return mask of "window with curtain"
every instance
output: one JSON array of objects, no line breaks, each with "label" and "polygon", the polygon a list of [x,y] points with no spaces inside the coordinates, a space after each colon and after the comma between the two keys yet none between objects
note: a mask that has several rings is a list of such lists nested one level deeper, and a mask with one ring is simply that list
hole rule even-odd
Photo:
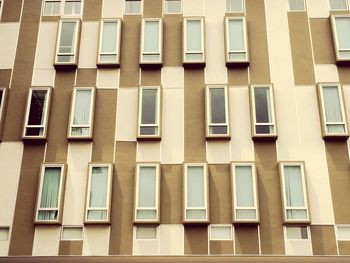
[{"label": "window with curtain", "polygon": [[307,226],[286,226],[286,233],[287,239],[294,240],[303,240],[308,239],[308,231]]},{"label": "window with curtain", "polygon": [[125,14],[140,14],[141,12],[142,4],[141,0],[125,0]]},{"label": "window with curtain", "polygon": [[66,15],[80,15],[81,13],[81,9],[82,1],[80,0],[65,0],[64,13]]},{"label": "window with curtain", "polygon": [[330,10],[346,10],[348,9],[347,0],[329,0]]},{"label": "window with curtain", "polygon": [[68,20],[70,21],[61,21],[60,26],[60,34],[58,38],[58,47],[57,52],[56,63],[71,63],[75,62],[76,58],[76,41],[78,29],[78,20],[74,21]]},{"label": "window with curtain", "polygon": [[305,4],[304,0],[289,0],[289,10],[292,11],[305,11]]},{"label": "window with curtain", "polygon": [[207,115],[208,123],[208,135],[228,135],[229,133],[228,125],[227,96],[227,90],[225,86],[220,87],[218,86],[208,86],[207,91],[207,107],[208,105],[207,111],[208,117]]},{"label": "window with curtain", "polygon": [[101,32],[100,40],[99,63],[119,63],[119,54],[120,28],[121,24],[120,20],[107,20],[101,22],[101,28],[100,32]]},{"label": "window with curtain", "polygon": [[57,16],[60,15],[61,3],[61,1],[59,0],[45,0],[43,10],[43,14],[44,16],[57,15]]},{"label": "window with curtain", "polygon": [[161,20],[159,19],[145,19],[143,20],[142,35],[143,39],[142,44],[142,49],[141,62],[149,63],[154,62],[161,62],[161,42],[160,44],[161,38]]},{"label": "window with curtain", "polygon": [[74,95],[73,110],[71,122],[70,135],[74,137],[78,137],[91,136],[92,107],[93,97],[93,89],[78,88],[74,88]]},{"label": "window with curtain", "polygon": [[229,13],[240,13],[244,12],[244,0],[226,0],[226,12]]},{"label": "window with curtain", "polygon": [[140,94],[139,103],[139,136],[159,136],[159,114],[160,106],[159,97],[160,99],[159,93],[160,91],[158,87],[154,87],[147,88],[141,86],[139,96]]},{"label": "window with curtain", "polygon": [[246,35],[246,31],[245,18],[241,17],[235,18],[230,17],[226,18],[227,36],[227,62],[243,62],[248,60],[247,48],[245,43]]},{"label": "window with curtain", "polygon": [[165,13],[168,14],[178,14],[182,12],[182,0],[165,0]]},{"label": "window with curtain", "polygon": [[233,239],[232,230],[232,225],[210,225],[210,240],[231,240]]},{"label": "window with curtain", "polygon": [[203,24],[203,19],[186,19],[184,20],[185,26],[185,39],[186,39],[184,48],[185,56],[184,55],[185,62],[200,62],[204,60],[204,40],[203,36],[204,32],[202,32]]},{"label": "window with curtain", "polygon": [[336,45],[336,49],[337,57],[338,60],[350,60],[350,16],[348,15],[339,15],[335,16],[332,16],[332,22]]},{"label": "window with curtain", "polygon": [[62,172],[63,166],[56,167],[52,166],[44,166],[44,170],[41,181],[39,200],[37,211],[37,221],[58,221],[59,217],[61,185],[62,176]]}]

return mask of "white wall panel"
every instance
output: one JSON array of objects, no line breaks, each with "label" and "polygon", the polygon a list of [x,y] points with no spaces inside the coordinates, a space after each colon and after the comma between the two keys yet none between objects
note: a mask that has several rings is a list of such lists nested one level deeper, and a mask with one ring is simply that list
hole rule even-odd
[{"label": "white wall panel", "polygon": [[328,18],[329,16],[329,6],[328,1],[330,0],[306,0],[306,4],[309,18]]},{"label": "white wall panel", "polygon": [[35,232],[33,246],[33,250],[32,255],[35,256],[57,256],[58,254],[60,238],[60,227],[58,226],[36,226],[35,228]]},{"label": "white wall panel", "polygon": [[171,224],[161,224],[159,227],[159,235],[160,239],[159,246],[159,254],[162,255],[184,255],[184,227],[183,225]]},{"label": "white wall panel", "polygon": [[34,69],[54,69],[53,65],[54,61],[56,45],[56,41],[58,28],[58,22],[41,22],[39,30],[39,35],[37,45]]},{"label": "white wall panel", "polygon": [[337,67],[335,64],[316,64],[314,65],[315,73],[315,77],[317,81],[315,82],[339,82],[339,77]]},{"label": "white wall panel", "polygon": [[154,141],[145,142],[147,141],[137,142],[137,152],[136,161],[139,162],[160,162],[161,156],[161,146],[160,142],[152,142]]},{"label": "white wall panel", "polygon": [[206,150],[207,158],[208,163],[217,164],[229,163],[230,161],[230,154],[231,150],[229,141],[207,141],[206,146]]},{"label": "white wall panel", "polygon": [[203,16],[204,14],[204,0],[183,0],[183,15],[186,16]]},{"label": "white wall panel", "polygon": [[97,72],[97,88],[108,88],[117,89],[119,86],[120,69],[98,69]]},{"label": "white wall panel", "polygon": [[103,0],[102,13],[102,18],[121,18],[123,15],[123,0]]},{"label": "white wall panel", "polygon": [[18,39],[19,29],[19,23],[0,23],[0,34],[1,38],[0,45],[0,69],[12,69],[13,67],[15,58]]},{"label": "white wall panel", "polygon": [[313,254],[312,250],[312,246],[309,240],[285,240],[285,243],[286,255],[293,256],[312,256]]},{"label": "white wall panel", "polygon": [[83,22],[82,25],[80,44],[79,57],[79,68],[96,68],[97,54],[98,50],[99,30],[99,22]]},{"label": "white wall panel", "polygon": [[109,251],[110,228],[109,226],[86,226],[85,229],[83,244],[83,248],[82,255],[85,256],[107,256]]},{"label": "white wall panel", "polygon": [[176,89],[182,88],[183,90],[184,86],[184,68],[182,67],[162,67],[161,72],[161,82],[162,86],[164,89],[169,88],[178,88]]}]

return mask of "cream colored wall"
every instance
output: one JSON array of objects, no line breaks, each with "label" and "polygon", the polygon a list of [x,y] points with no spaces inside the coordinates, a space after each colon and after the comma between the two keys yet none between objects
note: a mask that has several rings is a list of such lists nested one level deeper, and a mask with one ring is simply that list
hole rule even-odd
[{"label": "cream colored wall", "polygon": [[99,23],[97,22],[83,22],[82,25],[81,36],[80,41],[79,60],[78,64],[79,68],[96,68],[97,54],[98,50],[99,30]]},{"label": "cream colored wall", "polygon": [[32,82],[32,86],[49,86],[53,87],[54,86],[55,74],[55,70],[53,69],[34,69],[33,73]]},{"label": "cream colored wall", "polygon": [[137,151],[136,162],[160,162],[161,160],[161,143],[159,142],[150,141],[148,142],[138,142],[137,145]]},{"label": "cream colored wall", "polygon": [[339,82],[339,78],[337,66],[334,64],[314,64],[316,82]]},{"label": "cream colored wall", "polygon": [[34,69],[43,69],[47,70],[49,69],[53,70],[54,69],[53,65],[54,61],[56,45],[56,41],[58,28],[58,22],[40,22],[39,33],[36,51],[35,61],[34,65]]},{"label": "cream colored wall", "polygon": [[19,23],[0,23],[0,34],[1,38],[0,45],[0,69],[12,69],[14,65],[14,62],[15,58],[18,39],[19,29]]},{"label": "cream colored wall", "polygon": [[[133,250],[132,255],[158,255],[159,231],[158,233],[158,238],[156,239],[136,239],[136,227],[133,227]],[[159,230],[159,229],[157,230],[158,232]]]},{"label": "cream colored wall", "polygon": [[35,233],[34,238],[32,255],[35,256],[57,256],[58,254],[59,245],[60,239],[60,227],[58,226],[36,226],[35,229]]},{"label": "cream colored wall", "polygon": [[325,18],[329,16],[329,6],[328,1],[330,0],[306,0],[308,15],[311,18]]},{"label": "cream colored wall", "polygon": [[184,226],[180,224],[161,224],[159,227],[159,236],[160,240],[159,245],[159,255],[184,255]]},{"label": "cream colored wall", "polygon": [[123,16],[123,0],[103,0],[102,13],[102,18],[119,18]]},{"label": "cream colored wall", "polygon": [[97,88],[102,88],[107,89],[105,88],[117,89],[119,86],[120,69],[98,69],[97,72]]},{"label": "cream colored wall", "polygon": [[182,67],[162,67],[161,72],[161,83],[163,88],[166,89],[174,88],[177,89],[183,89],[184,87],[184,68]]},{"label": "cream colored wall", "polygon": [[204,14],[204,0],[183,0],[183,15],[186,16],[203,16]]},{"label": "cream colored wall", "polygon": [[230,141],[224,141],[226,140],[222,141],[207,141],[206,146],[206,153],[207,157],[206,158],[208,162],[208,163],[217,164],[230,163],[231,146]]},{"label": "cream colored wall", "polygon": [[83,244],[83,248],[82,255],[85,256],[106,256],[108,255],[109,247],[110,231],[110,227],[108,226],[86,226],[84,230]]}]

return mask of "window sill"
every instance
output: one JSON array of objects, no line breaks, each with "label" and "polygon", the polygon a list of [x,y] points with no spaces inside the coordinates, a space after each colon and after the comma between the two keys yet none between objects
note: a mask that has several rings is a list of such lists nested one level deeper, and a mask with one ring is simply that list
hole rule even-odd
[{"label": "window sill", "polygon": [[295,220],[292,221],[288,220],[284,220],[284,223],[282,224],[287,225],[309,225],[311,224],[311,220],[297,220],[293,221]]},{"label": "window sill", "polygon": [[205,221],[203,220],[199,221],[193,220],[189,221],[185,220],[183,221],[183,225],[208,225],[210,224],[209,220],[205,220]]},{"label": "window sill", "polygon": [[120,68],[120,66],[119,62],[100,62],[96,63],[97,68]]},{"label": "window sill", "polygon": [[260,224],[260,220],[259,219],[257,220],[233,220],[233,224],[246,225],[258,225]]},{"label": "window sill", "polygon": [[137,136],[137,141],[161,141],[161,136],[144,136],[141,135]]},{"label": "window sill", "polygon": [[163,67],[163,63],[161,62],[139,62],[140,67],[143,69],[158,69]]},{"label": "window sill", "polygon": [[160,225],[160,220],[147,221],[137,220],[138,221],[134,220],[133,223],[135,225]]},{"label": "window sill", "polygon": [[91,136],[82,137],[74,136],[68,136],[67,139],[69,141],[93,141],[93,137]]},{"label": "window sill", "polygon": [[183,62],[183,67],[186,68],[204,68],[206,66],[206,62],[205,61],[199,62],[192,62],[186,61],[188,62]]},{"label": "window sill", "polygon": [[61,226],[62,224],[62,222],[60,221],[39,221],[35,220],[34,223],[34,225],[46,225]]},{"label": "window sill", "polygon": [[54,68],[57,70],[75,70],[77,68],[77,64],[74,62],[70,63],[54,63]]},{"label": "window sill", "polygon": [[37,144],[46,143],[47,141],[46,135],[45,137],[40,136],[39,138],[39,136],[35,137],[34,136],[28,137],[29,136],[24,136],[21,138],[23,142],[34,143],[39,143]]},{"label": "window sill", "polygon": [[337,58],[336,64],[339,66],[350,66],[350,60],[338,59]]},{"label": "window sill", "polygon": [[349,134],[338,134],[336,135],[323,135],[323,139],[328,141],[337,140],[345,140],[345,141],[349,138]]},{"label": "window sill", "polygon": [[248,67],[250,62],[248,61],[226,61],[226,67],[231,68],[239,68]]},{"label": "window sill", "polygon": [[107,221],[84,221],[84,225],[109,225],[111,224],[109,220]]},{"label": "window sill", "polygon": [[252,140],[257,141],[276,141],[278,139],[278,135],[276,134],[268,135],[267,133],[266,135],[260,134],[258,135],[256,134],[252,136]]},{"label": "window sill", "polygon": [[216,135],[206,135],[206,140],[211,141],[221,140],[225,140],[227,141],[231,140],[231,136],[229,135],[222,135],[218,134]]}]

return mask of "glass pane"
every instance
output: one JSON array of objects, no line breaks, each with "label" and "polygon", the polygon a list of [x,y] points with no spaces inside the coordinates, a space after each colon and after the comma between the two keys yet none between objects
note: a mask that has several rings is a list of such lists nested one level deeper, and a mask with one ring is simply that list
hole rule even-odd
[{"label": "glass pane", "polygon": [[157,120],[157,94],[158,90],[156,89],[143,89],[142,92],[142,103],[141,120],[141,124],[156,124]]},{"label": "glass pane", "polygon": [[272,125],[255,125],[256,134],[272,134],[276,131],[274,131],[274,126]]},{"label": "glass pane", "polygon": [[82,239],[82,227],[65,227],[63,228],[62,239],[65,240],[77,240]]},{"label": "glass pane", "polygon": [[236,219],[245,219],[243,220],[255,219],[257,218],[256,211],[255,209],[236,209]]},{"label": "glass pane", "polygon": [[100,57],[100,61],[103,62],[115,62],[117,60],[117,56],[115,55],[107,55],[101,54]]},{"label": "glass pane", "polygon": [[187,168],[187,206],[190,207],[204,207],[205,204],[204,199],[205,198],[204,191],[204,167],[198,166],[190,166],[188,167]]},{"label": "glass pane", "polygon": [[[338,122],[343,122],[343,118],[341,109],[340,100],[339,94],[337,86],[327,86],[323,87],[323,93],[324,109],[326,117],[326,121],[327,123]],[[327,132],[332,133],[345,133],[345,126],[343,125],[327,125]]]},{"label": "glass pane", "polygon": [[141,13],[141,0],[126,0],[125,5],[125,13],[130,14],[136,14]]},{"label": "glass pane", "polygon": [[43,135],[44,129],[42,128],[26,128],[26,132],[25,135],[28,136],[41,136]]},{"label": "glass pane", "polygon": [[156,235],[157,231],[156,232],[156,227],[151,227],[153,226],[148,227],[144,226],[145,227],[137,227],[136,232],[136,239],[156,239]]},{"label": "glass pane", "polygon": [[140,135],[157,135],[158,133],[158,128],[156,127],[140,127]]},{"label": "glass pane", "polygon": [[[260,88],[254,88],[255,110],[256,119],[256,123],[268,123],[272,122],[272,114],[271,103],[270,92],[269,88],[262,87]],[[260,127],[260,130],[264,131],[261,133],[272,133],[273,131],[273,126],[266,126],[265,128]],[[270,131],[266,132],[266,129],[270,129],[268,130]],[[258,130],[256,130],[256,133],[258,133]]]},{"label": "glass pane", "polygon": [[301,11],[305,10],[304,1],[305,0],[289,0],[289,9],[292,11]]},{"label": "glass pane", "polygon": [[[7,227],[1,227],[0,230],[0,241],[8,241],[9,237],[9,228]],[[0,3],[0,9],[1,7],[1,1]]]},{"label": "glass pane", "polygon": [[88,217],[87,215],[88,220],[102,220],[107,219],[107,211],[105,210],[89,210],[88,213]]},{"label": "glass pane", "polygon": [[287,209],[287,219],[298,219],[303,220],[307,219],[307,213],[306,209]]},{"label": "glass pane", "polygon": [[90,119],[91,101],[91,97],[92,93],[91,90],[76,90],[75,99],[75,103],[73,121],[73,125],[89,125]]},{"label": "glass pane", "polygon": [[102,39],[102,43],[101,52],[106,53],[116,53],[117,33],[118,26],[118,22],[104,22],[103,27]]},{"label": "glass pane", "polygon": [[28,122],[27,124],[30,125],[43,125],[44,123],[44,117],[45,113],[46,101],[47,90],[33,90],[32,92],[30,106]]},{"label": "glass pane", "polygon": [[213,89],[209,89],[209,94],[210,94],[209,98],[210,108],[211,109],[210,116],[210,123],[226,123],[226,113],[225,109],[226,105],[225,96],[225,89],[211,88]]},{"label": "glass pane", "polygon": [[238,208],[239,207],[252,207],[255,205],[254,194],[253,178],[252,171],[252,167],[248,166],[236,166],[235,169],[235,179],[236,183],[235,187],[236,195],[237,200],[236,200]]},{"label": "glass pane", "polygon": [[339,55],[340,58],[343,59],[350,59],[350,51],[338,51]]},{"label": "glass pane", "polygon": [[187,20],[187,24],[186,41],[186,51],[189,52],[200,51],[202,50],[201,39],[202,36],[200,35],[202,34],[201,29],[201,21],[199,20]]},{"label": "glass pane", "polygon": [[212,226],[211,229],[211,233],[210,237],[213,241],[213,239],[218,240],[231,240],[232,238],[232,234],[231,227],[229,226]]},{"label": "glass pane", "polygon": [[236,61],[247,60],[247,53],[245,52],[239,52],[235,53],[237,52],[233,53],[231,53],[233,52],[229,53],[229,60],[232,61]]},{"label": "glass pane", "polygon": [[[94,207],[99,208],[107,208],[107,201],[108,179],[108,168],[106,167],[92,167],[90,197],[89,207],[92,208]],[[88,219],[106,219],[107,213],[105,210],[98,210],[96,211],[89,211],[88,215]]]},{"label": "glass pane", "polygon": [[287,239],[308,239],[307,227],[286,227],[287,237]]},{"label": "glass pane", "polygon": [[209,126],[209,134],[227,134],[227,126]]},{"label": "glass pane", "polygon": [[338,234],[338,239],[345,240],[350,240],[350,227],[339,227],[337,228],[338,232],[337,230]]},{"label": "glass pane", "polygon": [[143,55],[143,61],[147,62],[150,61],[150,62],[155,61],[159,61],[160,59],[160,55],[144,54]]},{"label": "glass pane", "polygon": [[64,14],[73,15],[77,15],[81,13],[81,1],[79,0],[75,0],[77,1],[73,1],[65,2],[65,5]]},{"label": "glass pane", "polygon": [[145,21],[144,28],[144,52],[159,52],[159,26],[160,26],[158,21]]},{"label": "glass pane", "polygon": [[74,22],[63,22],[62,24],[60,42],[59,49],[59,53],[74,53],[74,45],[75,39],[76,23]]},{"label": "glass pane", "polygon": [[58,55],[57,58],[57,62],[63,62],[67,63],[70,62],[74,62],[75,56],[73,55]]},{"label": "glass pane", "polygon": [[187,209],[186,212],[186,218],[187,220],[191,220],[206,219],[206,210],[204,209],[199,210],[195,210]]},{"label": "glass pane", "polygon": [[201,53],[197,54],[186,54],[186,60],[193,61],[202,61],[203,59],[203,54]]},{"label": "glass pane", "polygon": [[347,5],[346,0],[329,0],[330,8],[332,10],[345,10],[347,9]]},{"label": "glass pane", "polygon": [[336,35],[337,39],[338,49],[350,49],[350,18],[348,17],[336,17],[335,19],[336,31]]},{"label": "glass pane", "polygon": [[240,51],[245,50],[244,37],[244,31],[243,24],[243,20],[230,20],[228,23],[229,29],[228,27],[229,41],[229,51]]},{"label": "glass pane", "polygon": [[138,196],[138,206],[141,207],[155,207],[156,205],[156,167],[140,167],[139,170],[139,180],[138,191],[139,189]]},{"label": "glass pane", "polygon": [[226,0],[226,12],[243,12],[243,0]]},{"label": "glass pane", "polygon": [[165,7],[166,13],[181,13],[181,0],[167,0],[165,3]]},{"label": "glass pane", "polygon": [[71,131],[71,135],[76,136],[88,136],[90,133],[90,128],[72,128]]},{"label": "glass pane", "polygon": [[155,220],[157,216],[157,211],[155,210],[137,210],[137,219],[146,219],[148,220],[153,219]]}]

